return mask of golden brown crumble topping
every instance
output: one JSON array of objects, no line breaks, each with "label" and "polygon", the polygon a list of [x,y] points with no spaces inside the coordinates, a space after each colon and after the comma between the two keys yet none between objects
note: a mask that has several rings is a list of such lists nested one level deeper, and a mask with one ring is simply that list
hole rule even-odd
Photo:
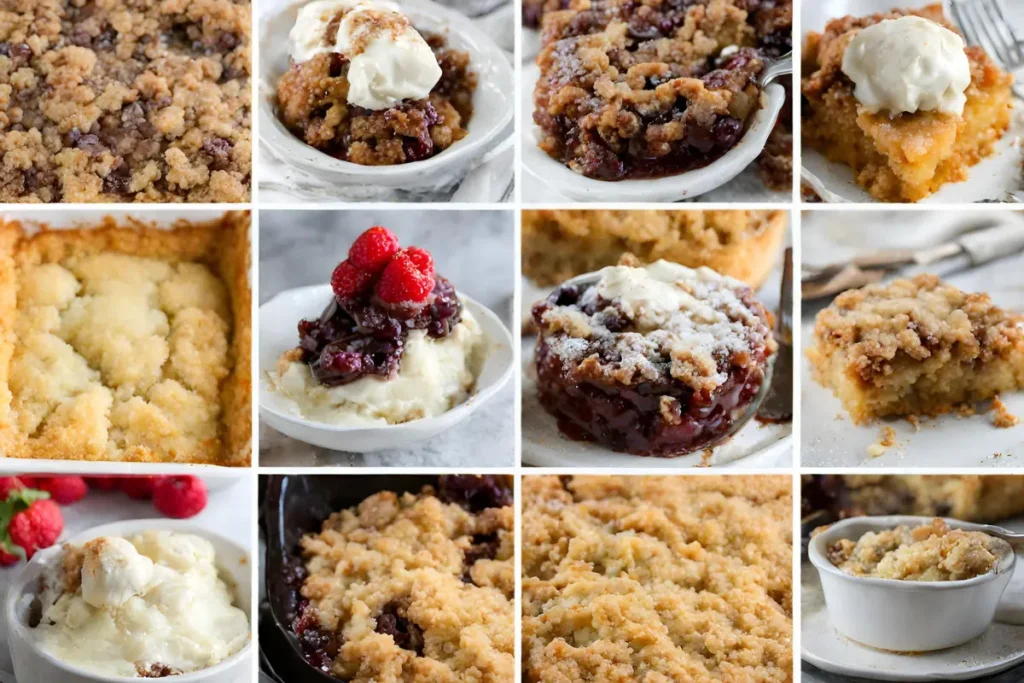
[{"label": "golden brown crumble topping", "polygon": [[0,261],[9,267],[10,278],[0,282],[0,420],[0,450],[9,457],[248,464],[250,448],[250,313],[248,274],[248,215],[228,213],[223,219],[204,224],[182,224],[170,231],[142,226],[120,227],[110,218],[94,229],[44,231],[29,237],[17,223],[0,224]]},{"label": "golden brown crumble topping", "polygon": [[792,623],[792,503],[789,477],[769,476],[572,477],[528,476],[523,479],[522,619],[524,680],[531,682],[642,681],[662,683],[693,680],[718,680],[787,683],[793,680]]}]

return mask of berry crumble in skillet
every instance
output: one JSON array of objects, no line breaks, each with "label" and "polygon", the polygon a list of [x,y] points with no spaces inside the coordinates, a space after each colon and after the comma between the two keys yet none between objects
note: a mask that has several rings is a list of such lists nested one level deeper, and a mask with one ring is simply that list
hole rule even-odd
[{"label": "berry crumble in skillet", "polygon": [[0,4],[0,202],[248,202],[251,176],[250,2],[241,0],[8,0]]},{"label": "berry crumble in skillet", "polygon": [[394,424],[437,415],[465,400],[476,379],[485,345],[480,327],[470,312],[464,308],[452,284],[436,272],[431,254],[417,247],[400,248],[397,236],[379,225],[364,232],[351,246],[347,258],[335,268],[331,280],[333,295],[318,319],[298,322],[299,346],[283,354],[272,377],[275,389],[294,401],[302,417],[335,424]]},{"label": "berry crumble in skillet", "polygon": [[500,476],[443,475],[436,486],[426,486],[419,494],[384,491],[371,495],[356,506],[330,515],[318,533],[308,534],[301,539],[301,558],[295,558],[284,578],[295,592],[292,625],[309,665],[348,683],[512,683],[514,676],[514,512],[511,477]]},{"label": "berry crumble in skillet", "polygon": [[532,309],[539,333],[535,353],[539,401],[557,419],[560,430],[570,438],[597,441],[615,450],[641,455],[672,457],[710,446],[725,436],[755,400],[767,376],[770,359],[778,347],[771,333],[771,317],[745,284],[706,268],[692,269],[662,260],[643,268],[616,266],[603,269],[593,284],[565,284]]},{"label": "berry crumble in skillet", "polygon": [[[791,3],[786,0],[759,2],[755,0],[574,0],[568,9],[546,13],[543,23],[543,48],[537,60],[541,73],[534,92],[536,108],[533,119],[542,132],[541,149],[579,174],[602,180],[665,177],[708,165],[736,145],[761,102],[761,90],[753,81],[763,68],[765,57],[777,57],[791,49]],[[762,171],[771,186],[781,186],[791,172],[791,147],[787,122],[781,121],[763,160]]]}]

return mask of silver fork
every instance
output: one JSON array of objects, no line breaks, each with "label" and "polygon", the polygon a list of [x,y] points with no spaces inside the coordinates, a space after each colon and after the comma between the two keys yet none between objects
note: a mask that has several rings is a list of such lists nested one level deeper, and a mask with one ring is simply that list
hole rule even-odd
[{"label": "silver fork", "polygon": [[[1013,72],[1024,67],[1024,42],[1011,25],[1003,8],[1002,0],[944,0],[946,11],[963,32],[969,44],[982,46],[1004,69]],[[1013,88],[1018,97],[1024,98],[1024,84],[1016,83]]]}]

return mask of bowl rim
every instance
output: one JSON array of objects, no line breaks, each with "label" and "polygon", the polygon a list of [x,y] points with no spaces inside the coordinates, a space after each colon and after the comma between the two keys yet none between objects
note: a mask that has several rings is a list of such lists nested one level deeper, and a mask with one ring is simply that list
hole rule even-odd
[{"label": "bowl rim", "polygon": [[[44,659],[53,666],[64,670],[71,674],[101,683],[119,683],[138,680],[137,677],[112,676],[93,672],[79,666],[65,662],[41,648],[38,640],[33,638],[30,629],[18,619],[16,611],[30,582],[39,579],[39,575],[32,572],[51,558],[56,557],[66,543],[83,542],[104,534],[122,536],[147,530],[165,530],[193,534],[207,539],[213,538],[243,553],[247,566],[252,567],[252,553],[244,545],[225,535],[208,529],[191,521],[161,518],[123,520],[91,527],[49,548],[39,551],[21,568],[10,583],[4,604],[4,615],[9,633],[15,634],[28,645],[34,656]],[[253,639],[253,609],[254,605],[250,604],[247,616],[249,623],[249,637],[244,646],[237,652],[213,666],[172,677],[175,682],[192,683],[214,680],[213,676],[235,667],[241,662],[251,660]]]},{"label": "bowl rim", "polygon": [[824,546],[830,541],[848,537],[842,533],[850,528],[860,526],[867,527],[861,532],[890,529],[901,524],[927,524],[936,518],[941,519],[953,528],[984,533],[993,526],[973,523],[945,517],[908,515],[854,516],[830,525],[823,531],[812,537],[808,545],[808,558],[819,573],[826,573],[856,585],[871,586],[909,592],[931,592],[969,589],[998,580],[1002,577],[1012,575],[1016,565],[1016,554],[1012,548],[1008,556],[999,562],[993,571],[968,579],[945,581],[911,581],[885,578],[853,576],[842,571],[829,561],[824,552]]},{"label": "bowl rim", "polygon": [[[286,422],[300,427],[338,434],[395,432],[419,429],[433,421],[444,419],[459,422],[468,417],[478,408],[486,403],[505,386],[512,376],[515,365],[515,358],[512,335],[505,323],[490,309],[457,289],[458,296],[465,306],[472,306],[473,315],[485,317],[502,332],[499,339],[487,338],[492,347],[487,357],[495,353],[499,347],[504,346],[510,350],[510,361],[495,381],[483,388],[470,394],[468,398],[450,409],[436,416],[421,418],[402,423],[368,426],[331,425],[283,413],[259,401],[259,408]],[[327,293],[330,289],[330,284],[317,284],[285,290],[276,294],[261,305],[260,310],[279,299],[288,296],[294,296],[300,292],[323,290]],[[261,396],[263,382],[266,381],[267,370],[260,368]]]},{"label": "bowl rim", "polygon": [[[523,91],[518,105],[523,108],[520,141],[523,148],[522,165],[525,171],[572,201],[627,202],[669,201],[664,197],[671,195],[674,201],[699,197],[728,183],[754,162],[767,143],[767,139],[780,114],[785,102],[785,89],[779,83],[770,83],[761,94],[761,105],[754,114],[752,122],[734,147],[706,166],[681,173],[653,179],[630,179],[614,181],[599,180],[578,174],[540,149],[537,144],[536,134],[538,129],[532,118],[532,95],[535,83],[540,77],[539,67],[533,63],[522,68]],[[745,163],[738,164],[746,157]]]},{"label": "bowl rim", "polygon": [[[260,61],[258,115],[270,118],[259,125],[259,139],[266,144],[281,162],[303,167],[310,163],[326,171],[373,180],[392,179],[404,176],[418,176],[476,153],[481,156],[488,151],[484,147],[495,140],[513,119],[515,106],[506,106],[488,129],[475,132],[471,130],[472,119],[467,126],[468,135],[441,152],[425,160],[384,166],[365,166],[333,157],[299,139],[283,125],[276,115],[274,85],[268,59],[264,61],[261,47]],[[502,50],[490,37],[463,15],[432,0],[401,0],[404,5],[429,16],[444,32],[457,33],[465,41],[479,46],[478,50],[470,50],[471,66],[476,63],[476,71],[495,70],[502,73],[503,80],[514,86],[515,75]],[[270,33],[292,22],[282,22],[286,15],[310,0],[296,0],[283,6],[278,11],[265,13],[260,18],[258,30],[262,45],[271,43]],[[313,152],[308,159],[289,161],[287,149],[271,136],[270,130],[275,125],[281,128],[282,138]],[[486,90],[500,94],[508,105],[512,105],[510,94],[478,83],[473,99],[475,108],[479,103],[478,94]]]}]

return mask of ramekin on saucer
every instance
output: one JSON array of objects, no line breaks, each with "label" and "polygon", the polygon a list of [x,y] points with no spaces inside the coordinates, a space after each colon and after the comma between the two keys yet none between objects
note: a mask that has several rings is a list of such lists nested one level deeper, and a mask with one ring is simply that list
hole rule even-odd
[{"label": "ramekin on saucer", "polygon": [[337,188],[337,199],[366,200],[389,198],[395,191],[404,191],[412,197],[444,191],[456,185],[471,171],[483,162],[487,153],[501,141],[500,136],[512,120],[514,109],[513,94],[514,84],[512,68],[504,52],[466,16],[429,0],[402,0],[402,10],[417,28],[444,35],[450,47],[470,53],[470,68],[479,78],[473,97],[474,113],[466,127],[468,135],[442,152],[426,160],[387,166],[365,166],[334,158],[308,145],[288,130],[276,115],[276,82],[289,67],[289,34],[303,1],[263,19],[260,28],[260,69],[258,107],[260,139],[278,160]]},{"label": "ramekin on saucer", "polygon": [[[981,635],[991,624],[1003,593],[1009,583],[1016,565],[1016,555],[1011,551],[1001,559],[995,571],[967,580],[936,582],[909,581],[852,576],[843,572],[828,559],[826,552],[829,545],[843,539],[857,540],[866,533],[891,529],[899,525],[918,526],[930,523],[931,517],[894,515],[888,516],[851,518],[832,525],[810,539],[808,549],[809,559],[819,573],[830,623],[842,634],[859,643],[883,650],[912,653],[945,649],[965,643]],[[945,522],[952,528],[982,532],[991,527],[949,519]]]},{"label": "ramekin on saucer", "polygon": [[597,180],[575,172],[540,149],[538,142],[539,129],[533,122],[534,103],[533,96],[535,84],[540,77],[540,68],[535,64],[523,66],[521,99],[520,103],[522,122],[520,136],[523,166],[526,171],[571,200],[598,202],[672,202],[699,196],[726,184],[751,164],[764,149],[769,135],[785,103],[785,89],[777,83],[769,84],[762,94],[762,104],[754,115],[748,128],[735,146],[718,159],[705,167],[666,177],[611,181]]},{"label": "ramekin on saucer", "polygon": [[[196,535],[210,541],[215,549],[218,568],[235,590],[237,605],[249,618],[250,640],[240,651],[214,666],[194,672],[170,677],[176,683],[247,683],[251,680],[252,662],[251,630],[253,626],[253,614],[251,608],[252,562],[249,552],[235,541],[207,530],[187,521],[163,519],[147,519],[116,522],[95,527],[66,541],[81,544],[101,536],[129,536],[149,530],[162,530]],[[5,603],[5,615],[9,644],[16,678],[19,683],[121,683],[140,679],[99,674],[61,661],[41,648],[27,622],[33,596],[38,595],[40,578],[46,568],[62,556],[62,546],[58,545],[38,552],[19,572],[9,587]]]},{"label": "ramekin on saucer", "polygon": [[317,318],[328,300],[334,296],[329,283],[286,290],[262,305],[259,310],[260,377],[259,382],[259,399],[260,415],[275,429],[288,436],[320,447],[349,452],[363,452],[399,448],[430,439],[462,422],[496,395],[511,378],[514,360],[511,333],[496,315],[486,307],[460,292],[459,298],[476,319],[488,345],[487,356],[468,399],[442,414],[399,424],[363,427],[333,425],[306,419],[296,413],[293,401],[272,390],[267,371],[274,368],[280,355],[297,344],[295,328],[300,318]]}]

